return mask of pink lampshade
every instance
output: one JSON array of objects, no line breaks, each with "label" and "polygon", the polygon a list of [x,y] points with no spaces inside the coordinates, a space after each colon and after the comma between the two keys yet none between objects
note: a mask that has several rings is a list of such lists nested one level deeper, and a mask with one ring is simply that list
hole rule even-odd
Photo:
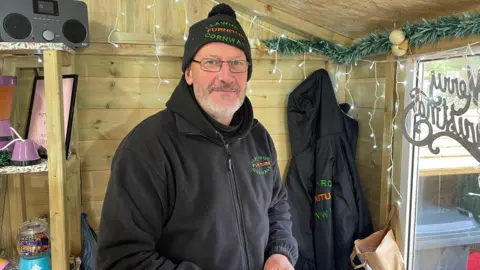
[{"label": "pink lampshade", "polygon": [[14,147],[11,160],[10,159],[10,164],[16,166],[26,166],[39,164],[42,161],[38,153],[38,145],[34,141],[30,140],[25,140],[23,141],[18,141],[14,143]]}]

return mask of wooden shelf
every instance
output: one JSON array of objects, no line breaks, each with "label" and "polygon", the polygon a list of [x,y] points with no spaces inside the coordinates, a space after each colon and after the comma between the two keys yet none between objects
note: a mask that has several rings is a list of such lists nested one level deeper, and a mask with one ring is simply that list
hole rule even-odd
[{"label": "wooden shelf", "polygon": [[[35,173],[48,172],[48,160],[46,159],[42,159],[40,164],[28,166],[4,166],[0,167],[0,174],[22,174]],[[74,170],[74,168],[73,168],[76,164],[77,159],[76,155],[71,155],[71,157],[66,161],[67,165],[66,166],[68,171]]]},{"label": "wooden shelf", "polygon": [[17,174],[34,173],[47,172],[48,170],[48,163],[47,159],[42,159],[40,164],[28,166],[4,166],[0,167],[0,174]]},{"label": "wooden shelf", "polygon": [[66,52],[70,54],[75,54],[75,51],[70,47],[65,44],[61,43],[49,43],[27,42],[0,42],[0,54],[28,55],[37,54],[43,54],[43,51],[51,50],[58,51],[62,51]]},{"label": "wooden shelf", "polygon": [[[42,164],[25,167],[6,167],[0,168],[0,180],[8,183],[8,200],[10,219],[7,233],[1,233],[4,238],[10,237],[10,241],[3,241],[3,243],[10,242],[10,248],[15,251],[16,236],[18,228],[27,219],[26,212],[25,189],[23,177],[26,173],[47,172],[48,182],[50,239],[52,260],[51,268],[57,270],[69,270],[69,256],[81,256],[82,243],[81,232],[81,190],[79,153],[72,154],[66,160],[65,139],[65,131],[63,113],[63,92],[62,75],[74,73],[74,67],[72,59],[75,51],[63,43],[7,42],[0,42],[0,55],[7,55],[3,59],[3,76],[19,76],[21,68],[36,68],[43,67],[44,71],[45,85],[46,114],[48,147],[49,158],[42,160]],[[16,94],[11,119],[11,123],[18,123],[20,116],[18,109],[18,91]],[[78,151],[78,135],[74,127],[72,138],[73,147]],[[42,55],[43,61],[38,61],[30,55]],[[77,125],[77,117],[75,113],[73,126]]]}]

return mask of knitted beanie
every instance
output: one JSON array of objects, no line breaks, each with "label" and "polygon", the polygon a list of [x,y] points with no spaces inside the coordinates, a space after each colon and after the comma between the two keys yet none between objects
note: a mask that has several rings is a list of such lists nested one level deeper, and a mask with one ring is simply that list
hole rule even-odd
[{"label": "knitted beanie", "polygon": [[[184,47],[184,53],[182,65],[182,71],[184,72],[193,59],[199,49],[203,46],[211,42],[222,42],[240,49],[245,53],[247,62],[251,63],[251,48],[247,37],[243,29],[237,20],[235,12],[229,5],[223,4],[218,4],[210,11],[207,18],[196,23],[189,28],[189,35]],[[249,64],[247,81],[250,79],[252,72],[252,65]]]}]

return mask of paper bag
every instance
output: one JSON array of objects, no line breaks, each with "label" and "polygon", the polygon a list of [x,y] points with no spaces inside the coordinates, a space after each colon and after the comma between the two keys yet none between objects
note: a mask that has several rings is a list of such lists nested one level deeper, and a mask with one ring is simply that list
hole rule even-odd
[{"label": "paper bag", "polygon": [[[392,207],[387,223],[385,228],[374,233],[363,239],[357,239],[354,243],[354,247],[350,257],[351,263],[355,270],[363,267],[368,270],[405,270],[405,263],[399,248],[393,231],[391,228],[391,220],[396,211],[396,207]],[[357,255],[362,264],[356,265],[354,261]],[[396,233],[401,233],[398,229]],[[396,223],[398,226],[398,218]]]}]

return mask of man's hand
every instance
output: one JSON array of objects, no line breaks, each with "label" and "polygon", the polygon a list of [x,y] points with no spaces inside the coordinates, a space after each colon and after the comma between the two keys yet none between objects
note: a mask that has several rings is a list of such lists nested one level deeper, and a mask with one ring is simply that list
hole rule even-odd
[{"label": "man's hand", "polygon": [[268,258],[264,266],[264,270],[294,270],[294,269],[287,257],[283,255],[279,254],[274,254]]}]

